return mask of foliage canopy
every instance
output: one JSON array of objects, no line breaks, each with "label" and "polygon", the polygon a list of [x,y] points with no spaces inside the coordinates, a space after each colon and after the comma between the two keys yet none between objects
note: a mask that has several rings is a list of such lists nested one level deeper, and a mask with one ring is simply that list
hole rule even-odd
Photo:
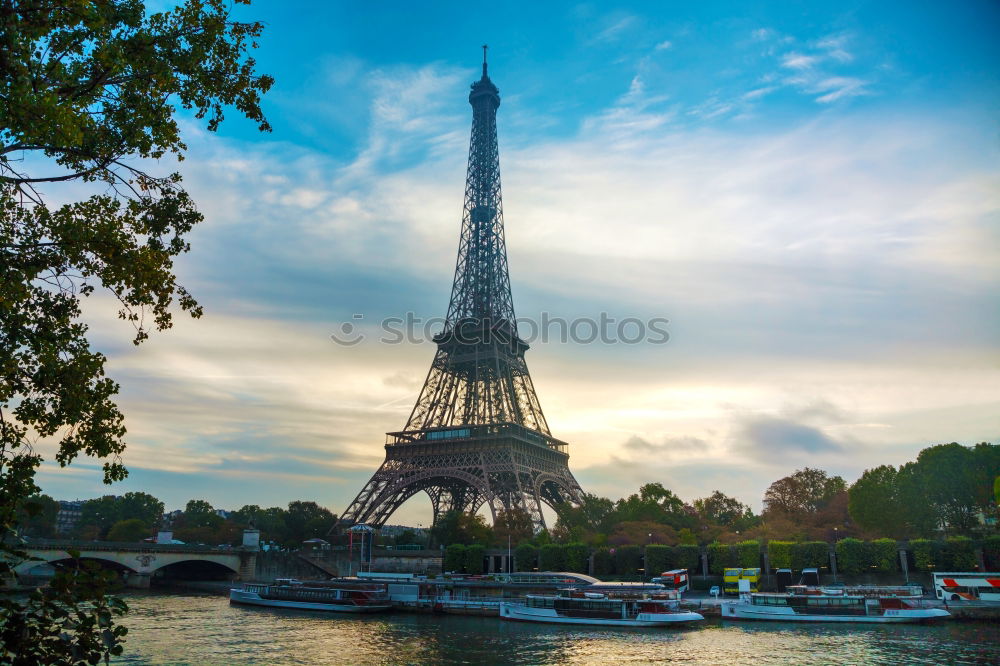
[{"label": "foliage canopy", "polygon": [[[104,373],[105,357],[90,347],[80,301],[102,287],[118,302],[118,316],[134,325],[136,345],[146,339],[150,331],[170,328],[172,304],[197,317],[202,309],[176,279],[172,260],[189,249],[184,235],[202,219],[176,173],[154,174],[147,170],[155,159],[182,158],[185,150],[177,114],[182,109],[214,131],[224,119],[223,107],[234,106],[262,130],[269,129],[259,102],[273,80],[257,73],[249,53],[262,30],[262,23],[232,21],[230,3],[223,0],[189,0],[168,11],[149,13],[141,0],[3,0],[0,4],[0,334],[0,541],[7,557],[0,557],[0,579],[10,576],[10,562],[24,555],[11,546],[19,509],[38,490],[33,475],[42,459],[35,446],[54,449],[54,460],[64,466],[82,454],[102,460],[105,483],[124,479],[125,420],[114,401],[119,386]],[[120,633],[111,628],[112,615],[124,607],[103,599],[105,587],[68,572],[53,583],[50,595],[22,601],[4,596],[0,608],[4,645],[26,663],[87,662],[118,653]]]}]

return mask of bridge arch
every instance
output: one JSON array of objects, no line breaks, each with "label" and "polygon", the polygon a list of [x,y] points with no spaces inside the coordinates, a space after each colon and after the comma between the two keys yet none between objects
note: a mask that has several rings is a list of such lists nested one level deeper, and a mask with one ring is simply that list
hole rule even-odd
[{"label": "bridge arch", "polygon": [[229,580],[240,571],[227,563],[218,562],[203,558],[191,558],[165,563],[158,567],[151,569],[150,573],[154,580]]},{"label": "bridge arch", "polygon": [[34,569],[43,565],[47,565],[58,568],[68,566],[76,562],[94,562],[104,568],[111,569],[125,573],[133,573],[139,571],[138,567],[130,566],[112,553],[103,556],[91,553],[83,554],[77,559],[71,558],[67,553],[59,551],[32,552],[33,559],[22,562],[15,566],[15,573],[21,575],[29,574]]}]

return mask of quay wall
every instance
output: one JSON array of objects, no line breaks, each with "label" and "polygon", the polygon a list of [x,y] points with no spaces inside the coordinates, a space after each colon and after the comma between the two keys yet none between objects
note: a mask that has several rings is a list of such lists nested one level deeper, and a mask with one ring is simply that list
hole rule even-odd
[{"label": "quay wall", "polygon": [[[263,551],[258,553],[253,580],[269,582],[279,578],[295,578],[303,580],[327,579],[334,576],[347,576],[356,573],[358,569],[358,562],[356,558],[351,562],[345,551],[309,551],[291,552]],[[430,550],[414,551],[402,551],[376,550],[372,556],[371,570],[383,572],[402,573],[439,574],[442,570],[442,559],[439,551]]]},{"label": "quay wall", "polygon": [[330,576],[301,558],[294,552],[262,551],[257,554],[256,565],[253,576],[253,581],[270,582],[278,578],[295,578],[304,580],[317,579],[326,579]]}]

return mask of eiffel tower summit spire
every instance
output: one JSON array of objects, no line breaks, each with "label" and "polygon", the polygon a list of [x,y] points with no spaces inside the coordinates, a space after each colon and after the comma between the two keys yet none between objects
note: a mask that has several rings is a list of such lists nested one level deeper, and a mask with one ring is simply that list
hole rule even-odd
[{"label": "eiffel tower summit spire", "polygon": [[495,521],[500,512],[523,512],[538,530],[544,526],[541,503],[554,507],[564,502],[578,502],[583,493],[568,468],[567,444],[552,437],[524,359],[529,346],[518,334],[510,286],[504,230],[496,123],[500,99],[499,90],[487,75],[487,45],[483,46],[483,77],[471,85],[469,100],[473,113],[463,215],[453,287],[443,331],[434,337],[437,349],[423,387],[403,431],[387,433],[386,460],[340,518],[340,528],[359,523],[380,527],[401,504],[421,490],[431,497],[435,523],[445,511],[477,511],[486,503]]}]

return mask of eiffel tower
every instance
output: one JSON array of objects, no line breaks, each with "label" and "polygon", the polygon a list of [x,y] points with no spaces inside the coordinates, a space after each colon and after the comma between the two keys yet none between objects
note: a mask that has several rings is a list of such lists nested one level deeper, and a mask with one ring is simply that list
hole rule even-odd
[{"label": "eiffel tower", "polygon": [[568,467],[567,443],[552,437],[523,356],[529,346],[518,335],[510,287],[503,220],[496,125],[496,113],[500,103],[499,90],[488,77],[485,45],[481,79],[472,84],[469,98],[473,115],[461,236],[451,297],[443,330],[433,338],[438,348],[420,394],[403,431],[386,433],[386,459],[343,514],[338,524],[339,530],[361,523],[380,528],[392,513],[409,498],[422,490],[430,496],[435,524],[448,510],[476,512],[486,504],[495,523],[500,512],[520,511],[529,516],[536,531],[545,527],[542,502],[552,507],[580,500],[583,492]]}]

